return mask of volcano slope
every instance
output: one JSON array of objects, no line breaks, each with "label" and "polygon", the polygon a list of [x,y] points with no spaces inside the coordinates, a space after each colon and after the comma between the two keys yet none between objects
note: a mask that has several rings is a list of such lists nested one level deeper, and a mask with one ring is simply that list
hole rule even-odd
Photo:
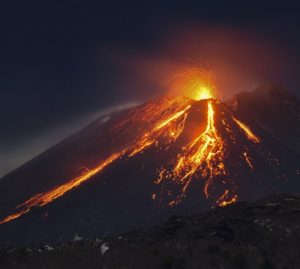
[{"label": "volcano slope", "polygon": [[131,110],[113,116],[106,122],[100,119],[73,136],[52,148],[0,180],[0,195],[1,215],[0,236],[3,243],[20,244],[54,242],[70,240],[77,233],[86,236],[103,236],[158,223],[172,214],[178,214],[198,212],[216,206],[225,206],[238,200],[252,200],[273,192],[297,192],[299,173],[299,156],[267,132],[253,120],[246,122],[224,104],[214,98],[197,101],[184,97],[163,96]]},{"label": "volcano slope", "polygon": [[300,102],[299,98],[281,87],[270,83],[265,83],[253,91],[249,92],[242,92],[237,94],[227,102],[228,106],[239,115],[244,117],[251,121],[255,120],[258,123],[269,133],[271,134],[283,143],[287,144],[291,148],[300,154]]}]

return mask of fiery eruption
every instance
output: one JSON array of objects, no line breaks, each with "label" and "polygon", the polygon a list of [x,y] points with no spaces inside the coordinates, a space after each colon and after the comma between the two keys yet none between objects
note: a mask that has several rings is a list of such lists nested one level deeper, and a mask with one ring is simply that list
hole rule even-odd
[{"label": "fiery eruption", "polygon": [[[189,70],[182,73],[174,80],[177,83],[175,88],[180,87],[184,89],[188,96],[194,99],[180,97],[178,98],[167,98],[155,103],[151,102],[139,108],[133,110],[128,114],[126,118],[114,126],[113,130],[117,133],[121,131],[126,133],[126,129],[129,124],[138,125],[142,125],[137,130],[137,135],[120,148],[120,150],[115,152],[106,158],[95,167],[72,179],[61,185],[54,187],[46,192],[38,193],[23,203],[17,206],[12,214],[2,219],[0,224],[5,223],[18,218],[36,207],[41,207],[57,199],[72,190],[101,172],[111,164],[122,158],[131,158],[142,152],[151,146],[155,146],[159,148],[165,147],[165,150],[171,146],[181,135],[184,132],[191,108],[195,102],[207,102],[207,117],[205,130],[181,148],[181,150],[173,161],[171,166],[161,168],[158,173],[158,178],[153,182],[160,184],[166,181],[173,181],[180,189],[180,193],[168,205],[173,206],[182,201],[191,182],[195,178],[200,178],[204,180],[204,194],[206,198],[210,197],[210,188],[216,178],[227,176],[226,168],[224,160],[225,150],[225,140],[219,132],[215,122],[216,112],[214,106],[217,102],[214,98],[214,88],[210,76],[206,76],[206,79],[200,76],[198,70]],[[223,194],[218,197],[215,202],[220,206],[225,206],[236,201],[238,197],[234,190],[226,189]],[[233,117],[231,118],[245,134],[248,139],[255,143],[260,143],[259,137],[254,134],[247,125]],[[254,169],[250,159],[247,153],[242,154],[251,169]],[[155,200],[158,196],[154,193],[151,197]],[[147,128],[143,128],[143,123],[147,123]]]}]

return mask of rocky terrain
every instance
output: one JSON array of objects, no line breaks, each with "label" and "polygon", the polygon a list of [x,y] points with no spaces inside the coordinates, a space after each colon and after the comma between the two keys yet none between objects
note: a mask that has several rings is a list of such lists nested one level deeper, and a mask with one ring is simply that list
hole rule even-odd
[{"label": "rocky terrain", "polygon": [[108,268],[174,268],[181,269],[185,268],[254,269],[287,269],[300,268],[300,198],[289,195],[273,195],[256,202],[241,202],[222,208],[216,208],[206,213],[197,214],[186,216],[174,216],[162,225],[135,231],[109,238],[98,238],[88,239],[76,234],[73,241],[65,244],[21,247],[16,248],[2,247],[0,254],[0,268],[48,268]]}]

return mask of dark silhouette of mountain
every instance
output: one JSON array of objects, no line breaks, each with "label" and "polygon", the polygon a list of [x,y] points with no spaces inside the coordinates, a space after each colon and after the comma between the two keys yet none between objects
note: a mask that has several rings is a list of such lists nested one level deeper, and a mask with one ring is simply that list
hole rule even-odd
[{"label": "dark silhouette of mountain", "polygon": [[[101,118],[79,132],[40,155],[0,180],[0,212],[1,220],[0,231],[1,243],[22,244],[69,241],[76,233],[86,236],[97,236],[112,235],[138,228],[156,224],[174,214],[189,214],[232,203],[238,200],[253,200],[275,192],[289,192],[296,193],[300,191],[299,176],[299,155],[252,116],[252,110],[235,110],[215,99],[208,99],[197,101],[183,97],[162,96],[136,108],[113,115],[107,122]],[[286,125],[282,120],[282,129]]]},{"label": "dark silhouette of mountain", "polygon": [[184,268],[202,268],[213,269],[217,268],[232,269],[283,268],[296,269],[300,267],[299,249],[300,239],[300,198],[289,195],[274,195],[255,202],[239,202],[224,208],[217,208],[208,212],[200,214],[180,216],[174,216],[158,226],[139,230],[109,238],[83,238],[77,235],[72,243],[16,248],[1,248],[0,253],[0,266],[7,269],[20,268],[75,268]]},{"label": "dark silhouette of mountain", "polygon": [[270,83],[266,83],[257,88],[255,91],[249,92],[243,92],[236,95],[227,102],[234,111],[238,114],[246,115],[258,123],[269,133],[298,153],[300,152],[300,102],[299,98],[281,87],[273,85]]}]

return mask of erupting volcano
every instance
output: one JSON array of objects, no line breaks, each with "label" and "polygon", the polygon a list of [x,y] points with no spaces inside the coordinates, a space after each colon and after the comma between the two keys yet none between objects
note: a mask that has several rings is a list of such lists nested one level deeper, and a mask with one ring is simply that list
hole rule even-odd
[{"label": "erupting volcano", "polygon": [[[51,172],[47,174],[45,181],[49,189],[43,189],[43,184],[26,189],[23,194],[3,198],[0,224],[7,225],[11,222],[28,221],[40,226],[40,218],[50,218],[51,212],[62,211],[66,200],[85,200],[90,184],[95,186],[92,192],[96,200],[118,211],[125,207],[131,219],[131,212],[145,211],[137,217],[138,213],[133,213],[133,223],[138,223],[161,214],[190,206],[197,207],[198,202],[201,208],[208,206],[225,206],[241,199],[256,197],[263,193],[276,190],[283,184],[289,189],[286,179],[292,180],[297,177],[297,161],[288,161],[283,157],[288,155],[298,159],[284,146],[279,144],[254,121],[248,122],[251,117],[241,117],[214,96],[216,92],[210,76],[196,77],[196,70],[183,73],[172,81],[174,91],[126,112],[115,115],[108,122],[87,127],[86,137],[80,133],[62,144],[57,151],[54,150],[40,160],[55,160],[50,166]],[[39,170],[36,175],[33,168],[24,166],[21,174],[36,177],[36,180],[42,180],[46,172]],[[121,218],[113,216],[103,227],[109,226],[114,221],[118,230]],[[106,218],[107,210],[102,208],[99,212],[99,218]],[[67,158],[59,158],[61,150],[67,153]],[[182,96],[178,96],[178,87],[183,89]],[[33,162],[33,167],[39,167],[39,160]],[[140,205],[130,206],[140,198]],[[10,176],[16,178],[21,177],[17,173]],[[74,223],[73,217],[68,219],[69,223]],[[2,185],[7,184],[9,180],[3,180]],[[26,194],[31,195],[21,201]],[[120,199],[120,203],[112,199]],[[98,187],[99,195],[95,194]],[[53,214],[57,220],[57,213]]]}]

